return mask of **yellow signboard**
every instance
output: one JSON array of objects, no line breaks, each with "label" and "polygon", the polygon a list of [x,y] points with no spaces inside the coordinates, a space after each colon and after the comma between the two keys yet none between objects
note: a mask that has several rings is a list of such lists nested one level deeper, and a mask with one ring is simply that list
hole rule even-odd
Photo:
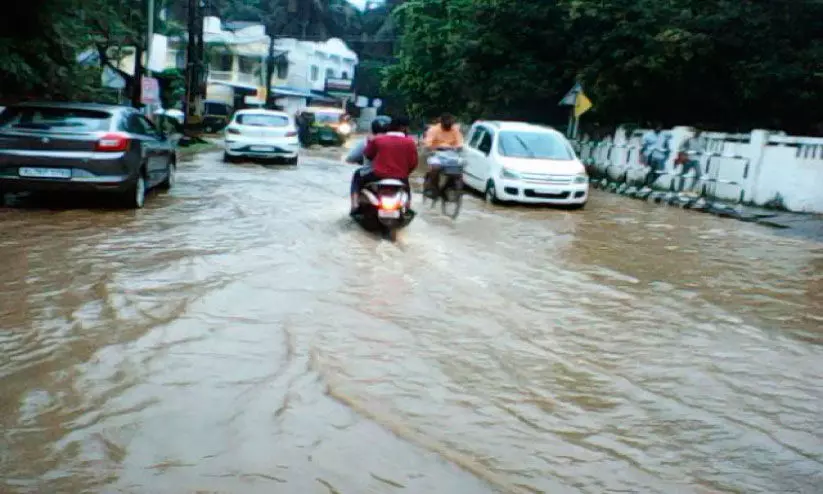
[{"label": "yellow signboard", "polygon": [[593,104],[589,98],[581,91],[577,93],[575,102],[574,107],[574,114],[575,118],[579,118],[583,114],[592,108]]}]

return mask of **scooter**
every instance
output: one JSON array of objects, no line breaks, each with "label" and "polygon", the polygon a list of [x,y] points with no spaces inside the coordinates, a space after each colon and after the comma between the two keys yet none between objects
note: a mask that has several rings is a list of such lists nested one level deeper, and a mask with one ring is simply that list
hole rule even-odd
[{"label": "scooter", "polygon": [[359,195],[359,210],[352,216],[364,229],[371,231],[380,231],[385,238],[393,242],[397,241],[397,234],[399,230],[406,227],[413,220],[415,213],[410,207],[410,195],[404,182],[396,179],[383,179],[378,181],[365,184]]}]

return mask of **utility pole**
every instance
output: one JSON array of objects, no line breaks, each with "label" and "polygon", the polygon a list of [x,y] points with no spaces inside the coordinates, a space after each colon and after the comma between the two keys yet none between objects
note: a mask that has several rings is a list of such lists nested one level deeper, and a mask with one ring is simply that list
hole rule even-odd
[{"label": "utility pole", "polygon": [[200,102],[202,96],[203,62],[204,45],[203,40],[203,23],[202,8],[205,3],[201,0],[188,0],[187,17],[187,28],[188,34],[186,72],[186,95],[184,105],[185,125],[191,125],[198,122],[201,111]]},{"label": "utility pole", "polygon": [[141,106],[143,66],[142,63],[143,50],[142,43],[138,42],[135,47],[134,73],[132,86],[131,103],[133,108],[140,108]]},{"label": "utility pole", "polygon": [[150,64],[152,53],[152,46],[154,31],[155,4],[155,0],[147,0],[148,4],[147,36],[147,46],[146,69],[147,74],[150,78],[152,74]]}]

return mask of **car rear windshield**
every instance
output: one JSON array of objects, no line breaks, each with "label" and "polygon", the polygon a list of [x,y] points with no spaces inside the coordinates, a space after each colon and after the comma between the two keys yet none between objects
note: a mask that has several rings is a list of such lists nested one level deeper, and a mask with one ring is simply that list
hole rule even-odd
[{"label": "car rear windshield", "polygon": [[501,132],[499,140],[499,151],[502,156],[516,158],[563,160],[572,160],[573,156],[566,142],[561,138],[550,133],[538,132]]},{"label": "car rear windshield", "polygon": [[112,116],[107,112],[92,110],[64,108],[32,107],[23,107],[21,108],[9,108],[0,115],[0,129],[24,129],[43,130],[59,132],[92,132],[109,130]]},{"label": "car rear windshield", "polygon": [[238,124],[252,126],[275,127],[286,127],[289,123],[289,118],[285,116],[279,115],[253,114],[239,114],[236,118]]}]

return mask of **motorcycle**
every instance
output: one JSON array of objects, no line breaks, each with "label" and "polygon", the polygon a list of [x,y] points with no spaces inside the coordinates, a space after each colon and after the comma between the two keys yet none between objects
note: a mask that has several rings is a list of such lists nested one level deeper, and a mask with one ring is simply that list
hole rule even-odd
[{"label": "motorcycle", "polygon": [[352,216],[361,226],[370,231],[380,231],[389,241],[396,241],[398,231],[407,226],[413,219],[416,213],[409,208],[411,198],[404,181],[392,179],[383,179],[364,185],[359,195],[359,211]]}]

